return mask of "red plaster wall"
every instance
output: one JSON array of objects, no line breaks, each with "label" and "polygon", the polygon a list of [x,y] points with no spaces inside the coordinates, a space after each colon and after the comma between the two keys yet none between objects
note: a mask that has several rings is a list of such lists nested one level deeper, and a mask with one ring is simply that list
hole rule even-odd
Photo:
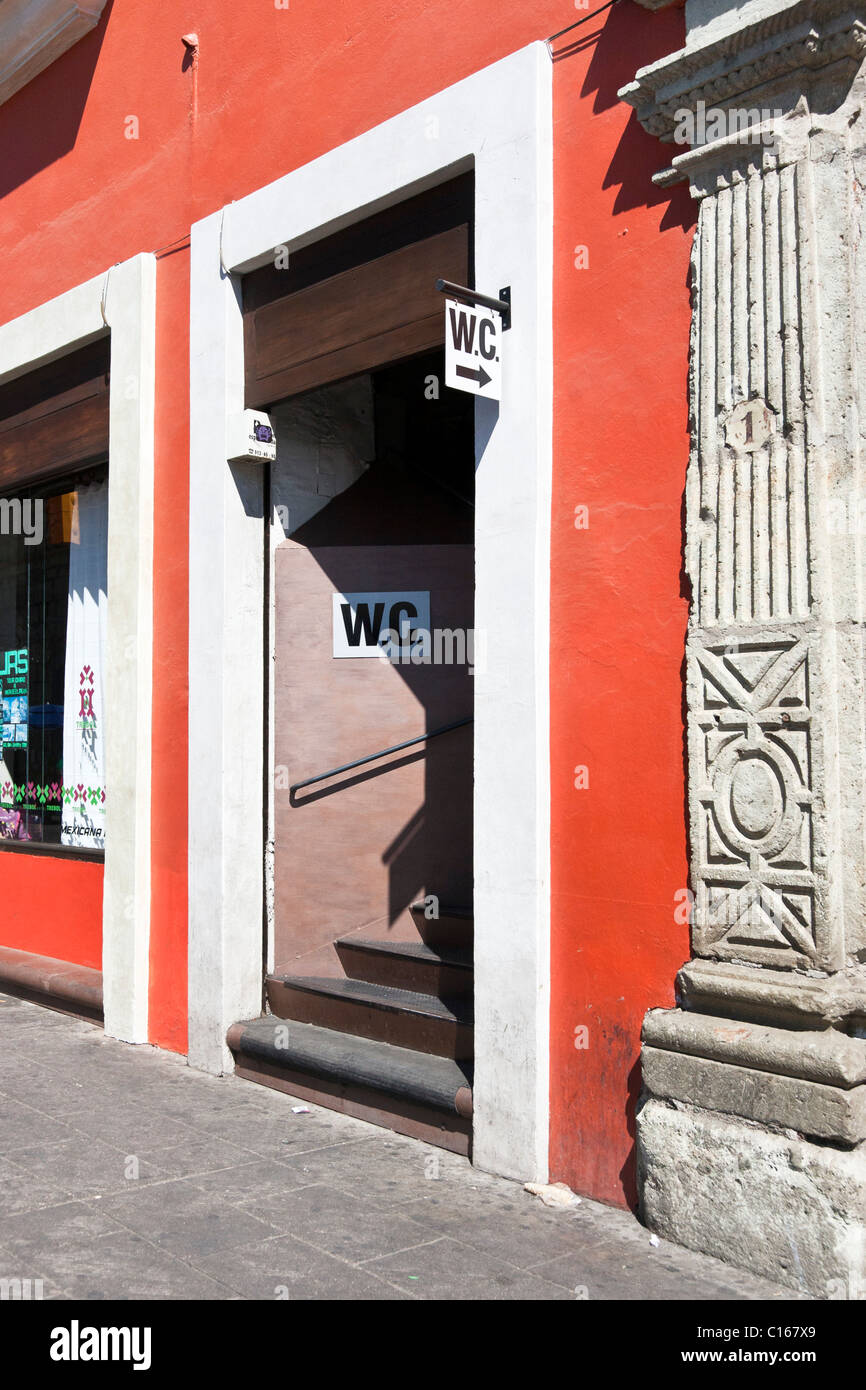
[{"label": "red plaster wall", "polygon": [[[685,604],[680,594],[680,508],[686,452],[687,263],[691,209],[682,194],[661,197],[649,181],[665,153],[639,130],[614,93],[636,68],[681,45],[681,16],[677,10],[652,14],[624,0],[555,44],[556,425],[552,571],[553,990],[551,1139],[553,1175],[597,1196],[622,1203],[631,1192],[628,1105],[643,1009],[670,1000],[674,971],[687,953],[685,930],[673,921],[673,893],[686,883],[680,676]],[[290,8],[216,0],[110,0],[99,28],[0,109],[0,241],[4,248],[0,322],[142,250],[158,252],[153,851],[151,1038],[169,1048],[185,1048],[186,944],[186,576],[188,385],[188,232],[191,223],[499,58],[586,16],[569,0],[508,0],[491,11],[470,0],[420,0],[410,7],[387,0],[291,0]],[[88,963],[98,955],[99,871],[94,866],[0,856],[0,941]],[[201,36],[199,64],[186,61],[181,34]],[[590,790],[572,787],[576,764],[590,766]],[[574,1027],[590,1025],[589,1050],[574,1049]],[[590,506],[589,530],[573,529],[576,505]],[[574,246],[588,246],[590,269],[574,269]]]},{"label": "red plaster wall", "polygon": [[149,1028],[151,1042],[185,1054],[187,1046],[187,836],[188,813],[187,740],[188,702],[189,384],[189,242],[185,239],[159,256],[157,274],[154,562],[154,698],[152,718],[152,845]]},{"label": "red plaster wall", "polygon": [[[676,923],[674,893],[687,884],[681,669],[688,604],[681,593],[681,511],[687,450],[688,268],[694,207],[682,186],[663,196],[649,181],[666,154],[614,97],[638,67],[681,45],[681,15],[673,10],[654,15],[623,5],[612,10],[597,41],[557,68],[556,98],[555,413],[551,631],[552,943],[551,1076],[551,1178],[618,1205],[634,1201],[633,1108],[639,1086],[639,1032],[647,1007],[673,1003],[674,974],[688,954],[687,928]],[[589,268],[574,269],[576,245],[588,248]]]},{"label": "red plaster wall", "polygon": [[0,943],[5,946],[102,970],[102,865],[92,862],[9,852],[0,855]]}]

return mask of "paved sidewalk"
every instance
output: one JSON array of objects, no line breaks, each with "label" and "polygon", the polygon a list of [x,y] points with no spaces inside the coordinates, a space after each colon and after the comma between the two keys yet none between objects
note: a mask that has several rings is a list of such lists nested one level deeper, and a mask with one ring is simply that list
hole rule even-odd
[{"label": "paved sidewalk", "polygon": [[295,1114],[289,1097],[231,1078],[208,1078],[169,1054],[108,1040],[94,1027],[0,994],[0,1279],[42,1279],[44,1298],[105,1299],[253,1299],[684,1300],[791,1299],[788,1291],[665,1242],[653,1247],[648,1233],[628,1214],[585,1200],[572,1212],[550,1210],[516,1184],[475,1171],[466,1160],[321,1108]]}]

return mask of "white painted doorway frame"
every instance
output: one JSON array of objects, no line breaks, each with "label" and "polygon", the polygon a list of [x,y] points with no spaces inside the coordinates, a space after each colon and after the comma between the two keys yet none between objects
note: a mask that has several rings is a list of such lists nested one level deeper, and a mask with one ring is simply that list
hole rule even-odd
[{"label": "white painted doorway frame", "polygon": [[474,1159],[484,1169],[521,1178],[547,1178],[549,1114],[549,599],[552,409],[552,67],[545,44],[533,43],[193,225],[191,240],[190,667],[189,1062],[214,1073],[233,1066],[224,1038],[230,1024],[261,1013],[265,875],[263,833],[264,602],[263,481],[259,465],[226,463],[226,421],[245,405],[240,277],[273,259],[278,246],[293,251],[470,168],[475,170],[475,283],[487,292],[512,287],[513,327],[504,337],[502,404],[480,402],[476,409],[476,627],[486,642],[486,671],[475,678],[475,979],[476,1005]]},{"label": "white painted doorway frame", "polygon": [[139,254],[0,326],[0,383],[7,382],[110,333],[108,585],[106,716],[106,813],[102,958],[105,1033],[133,1044],[148,1041],[149,946],[151,899],[152,628],[156,263],[151,254]]}]

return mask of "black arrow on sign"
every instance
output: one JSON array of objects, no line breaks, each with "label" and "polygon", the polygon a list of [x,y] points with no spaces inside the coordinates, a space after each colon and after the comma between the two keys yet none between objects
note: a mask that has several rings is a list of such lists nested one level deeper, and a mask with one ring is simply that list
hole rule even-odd
[{"label": "black arrow on sign", "polygon": [[477,381],[481,389],[493,379],[488,375],[482,365],[474,369],[459,365],[456,368],[456,375]]}]

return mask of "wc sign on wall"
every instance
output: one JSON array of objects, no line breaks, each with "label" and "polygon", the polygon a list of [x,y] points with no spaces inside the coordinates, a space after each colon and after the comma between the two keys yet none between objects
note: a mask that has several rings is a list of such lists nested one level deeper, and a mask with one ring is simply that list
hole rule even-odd
[{"label": "wc sign on wall", "polygon": [[380,591],[333,594],[333,658],[386,658],[398,648],[410,653],[413,644],[420,641],[420,633],[430,634],[430,591]]},{"label": "wc sign on wall", "polygon": [[445,301],[446,337],[445,383],[449,387],[497,400],[501,398],[501,371],[500,354],[502,319],[499,313],[487,307],[460,303],[448,297]]}]

